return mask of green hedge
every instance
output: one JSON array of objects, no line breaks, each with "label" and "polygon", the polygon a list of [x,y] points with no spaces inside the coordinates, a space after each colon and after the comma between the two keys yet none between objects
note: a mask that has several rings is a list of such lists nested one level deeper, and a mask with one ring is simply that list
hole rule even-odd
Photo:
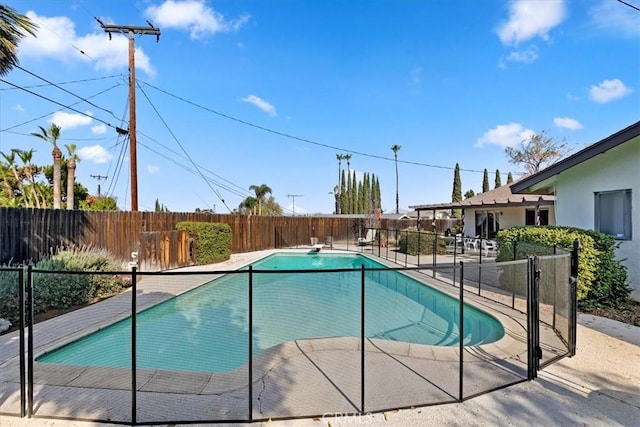
[{"label": "green hedge", "polygon": [[177,230],[184,230],[188,231],[190,237],[192,238],[195,252],[195,261],[196,265],[203,265],[225,261],[229,259],[231,254],[232,230],[228,224],[218,223],[190,222],[181,222],[176,225]]},{"label": "green hedge", "polygon": [[[403,229],[400,233],[398,241],[398,251],[409,255],[426,254],[433,254],[434,233],[423,231],[418,232],[416,228],[412,226],[412,228]],[[437,244],[436,248],[437,254],[446,254],[446,244],[444,238],[437,237]]]},{"label": "green hedge", "polygon": [[598,307],[605,307],[618,305],[626,301],[631,293],[631,289],[628,284],[626,268],[615,258],[616,241],[610,236],[600,232],[572,227],[548,226],[526,227],[514,227],[499,231],[496,237],[498,244],[498,254],[497,261],[504,261],[514,259],[520,259],[527,255],[546,255],[552,253],[554,245],[563,250],[572,251],[574,240],[578,239],[580,243],[580,250],[578,256],[578,278],[577,291],[580,308],[588,311]]}]

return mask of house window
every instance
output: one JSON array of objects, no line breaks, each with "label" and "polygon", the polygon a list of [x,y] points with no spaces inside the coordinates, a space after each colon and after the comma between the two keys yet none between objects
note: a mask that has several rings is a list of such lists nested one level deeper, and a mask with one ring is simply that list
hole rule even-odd
[{"label": "house window", "polygon": [[631,189],[602,192],[595,192],[595,228],[596,230],[610,235],[617,239],[624,240],[629,240],[632,238],[631,207]]},{"label": "house window", "polygon": [[525,212],[525,225],[529,226],[540,225],[549,225],[549,209],[543,209],[539,210],[539,224],[536,223],[535,213],[535,209],[527,209]]},{"label": "house window", "polygon": [[476,236],[486,239],[488,238],[490,239],[494,238],[496,234],[500,229],[500,213],[491,211],[476,211],[475,214]]}]

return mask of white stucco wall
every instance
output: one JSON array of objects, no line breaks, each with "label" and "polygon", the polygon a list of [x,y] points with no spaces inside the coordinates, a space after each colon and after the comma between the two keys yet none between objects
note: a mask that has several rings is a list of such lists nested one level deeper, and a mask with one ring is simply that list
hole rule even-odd
[{"label": "white stucco wall", "polygon": [[628,278],[633,291],[632,297],[640,301],[640,137],[632,140],[571,168],[561,173],[557,178],[555,187],[557,223],[561,225],[573,226],[586,229],[595,229],[595,192],[631,189],[632,219],[632,240],[618,240],[620,246],[617,252],[618,259],[624,259],[623,264],[628,268]]},{"label": "white stucco wall", "polygon": [[[509,207],[490,209],[484,208],[479,210],[483,211],[487,211],[487,210],[500,213],[499,225],[501,230],[516,226],[525,226],[526,210],[529,209],[536,209],[532,206],[530,207]],[[465,209],[464,234],[466,236],[476,236],[475,221],[475,209]],[[541,211],[545,209],[549,210],[549,225],[556,225],[555,207],[551,205],[540,206]]]}]

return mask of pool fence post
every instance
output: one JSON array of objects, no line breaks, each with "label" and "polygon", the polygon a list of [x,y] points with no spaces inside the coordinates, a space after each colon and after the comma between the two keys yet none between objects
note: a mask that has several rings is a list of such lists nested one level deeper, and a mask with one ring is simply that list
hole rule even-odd
[{"label": "pool fence post", "polygon": [[136,296],[137,292],[137,278],[136,273],[137,267],[135,266],[131,266],[132,287],[131,308],[132,312],[131,317],[131,346],[132,344],[131,362],[131,420],[132,425],[137,424],[137,417],[136,415],[137,411],[136,390],[137,386],[136,363],[136,343],[137,339],[136,332],[136,322],[137,318],[136,314],[137,298]]},{"label": "pool fence post", "polygon": [[248,321],[249,325],[248,336],[248,390],[249,398],[248,402],[249,422],[253,422],[253,396],[252,375],[253,371],[252,358],[253,316],[253,265],[249,265],[248,290]]},{"label": "pool fence post", "polygon": [[461,403],[463,400],[463,370],[464,366],[463,362],[464,348],[464,295],[463,279],[464,277],[464,268],[463,263],[464,262],[460,261],[460,277],[459,300],[459,399],[458,399]]},{"label": "pool fence post", "polygon": [[418,272],[420,268],[420,263],[421,243],[421,231],[418,227],[417,234],[417,262]]},{"label": "pool fence post", "polygon": [[456,280],[456,264],[457,244],[457,235],[454,235],[454,244],[453,263],[453,283],[452,281],[453,286],[455,286]]},{"label": "pool fence post", "polygon": [[480,243],[479,252],[479,256],[478,277],[478,295],[481,295],[481,288],[482,268],[482,246],[483,240],[481,237],[480,240],[479,245]]},{"label": "pool fence post", "polygon": [[365,268],[363,263],[361,266],[361,329],[361,395],[361,414],[365,414],[365,337],[366,339],[365,332]]},{"label": "pool fence post", "polygon": [[409,230],[406,230],[405,233],[406,238],[405,239],[405,268],[407,267],[408,263],[408,248]]},{"label": "pool fence post", "polygon": [[29,265],[27,269],[27,329],[28,333],[27,340],[27,387],[28,391],[27,400],[27,417],[30,418],[33,414],[33,408],[34,404],[33,400],[34,384],[34,372],[33,335],[34,309],[33,280],[32,265]]},{"label": "pool fence post", "polygon": [[573,243],[573,248],[571,252],[569,295],[570,306],[569,321],[569,353],[571,357],[576,355],[577,331],[577,293],[578,271],[578,255],[580,247],[580,243],[578,239],[575,239]]},{"label": "pool fence post", "polygon": [[433,244],[432,265],[433,269],[432,273],[432,277],[435,278],[436,276],[437,255],[437,234],[435,231],[435,221],[434,219],[433,226]]},{"label": "pool fence post", "polygon": [[23,418],[26,414],[26,379],[25,374],[26,370],[25,349],[25,293],[24,272],[24,268],[20,268],[18,271],[19,293],[19,327],[20,331],[19,342],[19,353],[20,375],[20,417]]}]

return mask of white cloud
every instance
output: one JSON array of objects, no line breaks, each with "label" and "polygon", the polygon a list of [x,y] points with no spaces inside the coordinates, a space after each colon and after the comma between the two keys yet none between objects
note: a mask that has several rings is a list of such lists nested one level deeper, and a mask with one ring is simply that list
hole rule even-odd
[{"label": "white cloud", "polygon": [[510,5],[509,16],[508,20],[500,25],[496,31],[502,43],[506,45],[515,44],[538,37],[544,40],[549,40],[549,31],[562,22],[565,16],[565,7],[564,0],[549,0],[541,1],[519,0],[513,0]]},{"label": "white cloud", "polygon": [[151,174],[155,174],[159,172],[160,171],[160,167],[155,165],[148,165],[147,167],[147,171]]},{"label": "white cloud", "polygon": [[571,118],[565,117],[556,117],[558,118],[554,118],[554,125],[560,128],[563,128],[571,130],[578,130],[583,128],[583,125],[577,120]]},{"label": "white cloud", "polygon": [[535,62],[538,58],[538,48],[532,45],[526,49],[522,50],[514,50],[506,57],[506,61],[511,62],[523,63],[527,64]]},{"label": "white cloud", "polygon": [[93,145],[95,146],[83,147],[78,149],[78,153],[79,157],[83,160],[88,160],[98,164],[108,163],[113,157],[105,148],[99,145]]},{"label": "white cloud", "polygon": [[105,134],[107,130],[107,126],[104,124],[98,124],[100,125],[92,126],[91,129],[92,134],[98,135]]},{"label": "white cloud", "polygon": [[203,0],[167,0],[159,6],[151,6],[146,9],[145,14],[154,24],[164,28],[175,28],[188,30],[192,39],[197,39],[220,32],[238,31],[249,19],[249,15],[244,15],[235,20],[226,20],[222,14],[207,6]]},{"label": "white cloud", "polygon": [[618,2],[607,0],[601,0],[598,4],[589,10],[590,19],[593,26],[600,29],[605,30],[613,35],[636,36],[640,36],[640,15],[637,10],[626,6]]},{"label": "white cloud", "polygon": [[[39,26],[35,37],[29,35],[22,40],[19,51],[20,56],[43,58],[48,58],[65,63],[79,62],[92,63],[95,69],[109,71],[128,68],[128,40],[126,36],[121,34],[112,34],[111,41],[107,34],[103,32],[89,34],[82,36],[77,35],[75,31],[75,25],[68,17],[48,17],[40,16],[31,10],[25,14]],[[148,57],[138,46],[135,50],[136,68],[142,70],[148,74],[155,74]]]},{"label": "white cloud", "polygon": [[278,116],[274,106],[268,102],[252,94],[240,100],[244,102],[250,103],[256,106],[273,117]]},{"label": "white cloud", "polygon": [[72,114],[60,111],[56,111],[53,115],[49,122],[54,123],[63,129],[70,129],[81,126],[90,125],[93,120],[90,112],[86,112],[87,115],[77,114]]},{"label": "white cloud", "polygon": [[11,106],[12,110],[19,112],[23,112],[25,111],[24,107],[20,104],[15,104],[17,105]]},{"label": "white cloud", "polygon": [[632,89],[628,87],[619,79],[614,79],[610,80],[605,80],[597,85],[592,85],[589,92],[591,100],[597,103],[607,103],[625,96],[631,93]]},{"label": "white cloud", "polygon": [[535,134],[535,132],[529,129],[525,129],[520,123],[510,123],[509,124],[499,125],[494,128],[487,131],[478,139],[474,145],[476,147],[482,147],[486,144],[493,144],[504,148],[507,147],[513,147],[528,139],[531,136]]}]

